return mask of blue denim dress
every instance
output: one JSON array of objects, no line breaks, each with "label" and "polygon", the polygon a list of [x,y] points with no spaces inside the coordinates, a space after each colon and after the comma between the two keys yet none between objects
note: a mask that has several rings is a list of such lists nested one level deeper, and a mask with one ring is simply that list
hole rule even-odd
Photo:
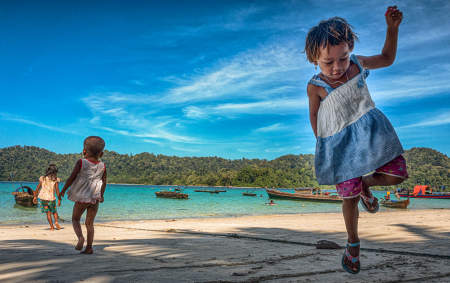
[{"label": "blue denim dress", "polygon": [[403,153],[403,148],[392,125],[383,113],[375,107],[367,87],[365,80],[369,72],[362,67],[355,55],[351,55],[350,60],[358,66],[360,73],[342,85],[333,89],[316,74],[308,83],[325,88],[328,94],[326,98],[322,100],[318,111],[317,128],[317,139],[315,155],[315,171],[318,182],[322,185],[334,185],[369,173],[382,166]]}]

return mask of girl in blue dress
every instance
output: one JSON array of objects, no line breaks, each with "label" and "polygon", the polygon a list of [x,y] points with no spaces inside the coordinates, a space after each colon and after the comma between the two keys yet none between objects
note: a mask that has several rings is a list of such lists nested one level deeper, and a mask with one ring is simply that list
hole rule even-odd
[{"label": "girl in blue dress", "polygon": [[402,20],[402,12],[395,6],[390,6],[385,14],[387,26],[386,40],[381,54],[370,56],[351,55],[357,37],[350,26],[344,19],[337,17],[322,21],[310,30],[306,39],[305,52],[309,61],[320,68],[321,72],[309,81],[307,88],[311,126],[317,139],[315,158],[315,166],[317,181],[322,185],[336,185],[339,195],[343,197],[343,212],[348,238],[348,242],[341,262],[344,269],[353,274],[360,272],[358,225],[358,201],[370,214],[378,211],[378,202],[368,187],[396,185],[402,182],[408,177],[405,160],[402,156],[403,148],[391,124],[381,111],[376,108],[369,93],[365,80],[370,70],[389,66],[395,61],[399,26]]}]

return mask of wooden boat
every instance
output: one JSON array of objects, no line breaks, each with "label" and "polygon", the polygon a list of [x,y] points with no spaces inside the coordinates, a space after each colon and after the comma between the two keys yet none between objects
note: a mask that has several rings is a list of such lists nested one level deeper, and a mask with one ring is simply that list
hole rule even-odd
[{"label": "wooden boat", "polygon": [[406,209],[408,206],[410,202],[409,198],[405,200],[387,200],[383,198],[381,199],[380,200],[380,204],[383,206],[391,208],[397,208]]},{"label": "wooden boat", "polygon": [[201,192],[214,193],[218,193],[221,191],[217,190],[206,190],[198,189],[193,191],[197,192]]},{"label": "wooden boat", "polygon": [[26,186],[20,186],[16,191],[11,193],[15,196],[15,201],[17,205],[20,205],[26,207],[35,207],[38,205],[33,203],[33,197],[34,199],[33,191],[30,187]]},{"label": "wooden boat", "polygon": [[241,193],[244,195],[242,196],[256,196],[257,194],[256,193],[246,192]]},{"label": "wooden boat", "polygon": [[413,192],[411,194],[408,189],[404,189],[399,191],[399,196],[402,197],[417,198],[438,199],[450,199],[450,192],[433,192],[431,188],[429,186],[425,185],[416,185]]},{"label": "wooden boat", "polygon": [[188,194],[180,193],[182,192],[170,191],[158,191],[160,192],[155,192],[156,196],[159,197],[165,198],[180,199],[188,199]]},{"label": "wooden boat", "polygon": [[337,195],[330,195],[326,193],[321,193],[313,194],[312,191],[306,192],[307,191],[301,192],[290,193],[288,192],[284,192],[274,189],[265,189],[268,194],[270,198],[286,199],[297,200],[309,201],[326,202],[334,202],[339,203],[343,201],[343,199]]}]

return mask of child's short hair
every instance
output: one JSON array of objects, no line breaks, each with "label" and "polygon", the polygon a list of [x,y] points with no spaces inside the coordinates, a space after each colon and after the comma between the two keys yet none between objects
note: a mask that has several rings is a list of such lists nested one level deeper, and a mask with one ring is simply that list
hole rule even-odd
[{"label": "child's short hair", "polygon": [[101,137],[97,136],[88,136],[84,141],[84,149],[90,154],[94,156],[99,156],[101,152],[103,152],[105,146],[105,142]]},{"label": "child's short hair", "polygon": [[352,26],[344,19],[339,17],[334,17],[329,19],[321,21],[317,26],[311,28],[308,33],[306,39],[304,52],[306,53],[308,61],[314,64],[318,59],[320,55],[320,48],[323,47],[324,48],[329,45],[333,46],[338,45],[343,42],[347,43],[350,49],[353,49],[355,40],[359,40],[357,36],[352,30]]}]

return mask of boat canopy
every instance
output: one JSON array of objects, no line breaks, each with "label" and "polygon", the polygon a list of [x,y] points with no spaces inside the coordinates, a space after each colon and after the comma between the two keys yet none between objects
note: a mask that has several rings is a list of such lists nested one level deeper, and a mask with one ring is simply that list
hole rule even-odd
[{"label": "boat canopy", "polygon": [[[420,194],[425,195],[426,193],[426,189],[430,188],[429,187],[428,185],[416,185],[414,188],[413,195],[416,196],[420,193]],[[431,191],[431,188],[430,189]]]}]

